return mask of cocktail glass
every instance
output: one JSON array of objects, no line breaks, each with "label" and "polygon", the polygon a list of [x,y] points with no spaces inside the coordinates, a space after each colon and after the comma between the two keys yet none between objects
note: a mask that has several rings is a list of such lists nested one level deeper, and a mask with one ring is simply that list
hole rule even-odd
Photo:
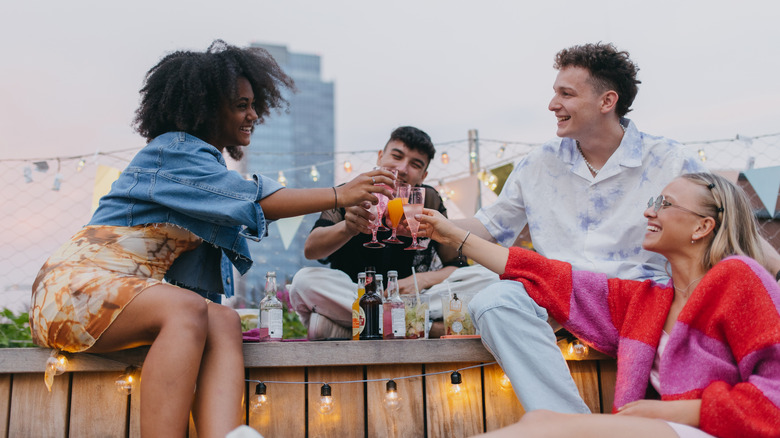
[{"label": "cocktail glass", "polygon": [[[384,225],[384,221],[380,219],[383,218],[389,201],[388,197],[381,193],[375,193],[378,199],[377,212],[380,218],[379,226],[378,231],[389,231],[390,229]],[[386,167],[378,167],[374,169],[380,169],[388,171],[394,174],[394,178],[397,178],[398,173],[397,169]],[[376,184],[378,185],[386,187],[393,192],[395,187],[390,187],[384,184]]]},{"label": "cocktail glass", "polygon": [[384,239],[383,242],[397,244],[403,244],[403,241],[397,238],[397,228],[399,225],[404,214],[403,205],[408,202],[410,186],[409,184],[398,184],[396,190],[395,197],[387,203],[387,213],[392,229],[392,234],[388,239]]},{"label": "cocktail glass", "polygon": [[364,247],[373,248],[381,248],[385,246],[383,243],[377,240],[377,232],[381,219],[377,212],[377,205],[371,204],[370,208],[368,208],[369,213],[370,213],[374,216],[373,220],[369,221],[369,228],[372,232],[372,240],[363,244]]},{"label": "cocktail glass", "polygon": [[407,221],[412,237],[412,244],[404,250],[419,250],[427,248],[418,243],[417,239],[417,235],[419,228],[419,222],[415,217],[415,215],[422,214],[425,195],[425,189],[422,187],[411,187],[407,204],[403,205],[404,215]]}]

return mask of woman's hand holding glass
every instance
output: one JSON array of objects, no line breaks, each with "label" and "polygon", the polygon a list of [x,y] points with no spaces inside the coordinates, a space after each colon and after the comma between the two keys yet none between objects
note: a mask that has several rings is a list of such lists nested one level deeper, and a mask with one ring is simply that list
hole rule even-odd
[{"label": "woman's hand holding glass", "polygon": [[[390,198],[383,193],[377,192],[376,195],[378,199],[377,210],[378,215],[383,218],[385,213],[387,209],[388,202]],[[386,167],[382,167],[380,168],[375,168],[375,170],[380,169],[392,173],[394,180],[392,185],[388,186],[382,183],[376,183],[380,185],[387,187],[391,192],[391,198],[393,193],[394,195],[397,178],[398,170]],[[389,229],[384,225],[384,221],[380,219],[379,231],[388,231]]]}]

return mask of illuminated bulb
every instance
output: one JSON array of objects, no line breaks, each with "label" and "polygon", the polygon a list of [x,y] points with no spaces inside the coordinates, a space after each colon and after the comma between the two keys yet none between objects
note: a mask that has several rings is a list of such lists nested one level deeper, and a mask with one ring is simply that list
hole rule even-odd
[{"label": "illuminated bulb", "polygon": [[86,161],[83,159],[82,159],[78,162],[77,167],[77,172],[81,172],[85,166],[86,165]]},{"label": "illuminated bulb", "polygon": [[315,165],[312,165],[310,173],[310,175],[313,181],[318,181],[320,174],[317,169]]},{"label": "illuminated bulb", "polygon": [[126,370],[115,382],[116,388],[118,392],[125,394],[131,394],[138,384],[138,380],[135,367],[130,367],[126,369]]},{"label": "illuminated bulb", "polygon": [[282,171],[279,171],[277,181],[281,184],[286,187],[287,182],[288,182]]},{"label": "illuminated bulb", "polygon": [[469,156],[470,156],[470,160],[473,162],[477,161],[476,160],[477,155],[476,152],[472,151]]},{"label": "illuminated bulb", "polygon": [[257,411],[263,407],[267,403],[268,399],[266,392],[266,386],[262,381],[256,385],[255,393],[252,396],[250,402],[250,407],[253,411]]},{"label": "illuminated bulb", "polygon": [[353,169],[352,166],[351,162],[347,160],[347,161],[344,162],[344,168],[345,172],[350,173],[351,173]]},{"label": "illuminated bulb", "polygon": [[64,373],[67,369],[68,361],[67,357],[61,353],[54,351],[51,355],[47,360],[46,366],[53,375],[60,375]]},{"label": "illuminated bulb", "polygon": [[333,411],[334,405],[334,401],[331,394],[331,388],[328,384],[324,384],[321,388],[321,397],[319,401],[318,408],[319,412],[324,415],[328,415]]},{"label": "illuminated bulb", "polygon": [[703,149],[699,149],[698,152],[699,157],[702,162],[706,162],[707,158],[706,157],[705,152]]},{"label": "illuminated bulb", "polygon": [[400,408],[401,400],[398,394],[397,389],[397,385],[393,380],[389,380],[386,385],[386,392],[384,400],[384,405],[388,411],[396,411]]},{"label": "illuminated bulb", "polygon": [[582,360],[586,358],[589,350],[588,346],[584,344],[580,341],[576,339],[570,343],[568,347],[568,351],[570,356],[578,360]]},{"label": "illuminated bulb", "polygon": [[512,385],[510,380],[506,374],[502,372],[502,376],[499,380],[499,384],[501,388],[507,390],[512,389]]},{"label": "illuminated bulb", "polygon": [[499,149],[497,153],[497,158],[502,158],[504,154],[506,147],[506,146],[504,143]]},{"label": "illuminated bulb", "polygon": [[441,160],[443,164],[448,164],[449,162],[449,156],[447,152],[443,152],[441,156]]},{"label": "illuminated bulb", "polygon": [[451,375],[451,386],[449,390],[450,397],[458,397],[462,395],[464,391],[462,387],[462,379],[461,375],[458,371],[454,371]]}]

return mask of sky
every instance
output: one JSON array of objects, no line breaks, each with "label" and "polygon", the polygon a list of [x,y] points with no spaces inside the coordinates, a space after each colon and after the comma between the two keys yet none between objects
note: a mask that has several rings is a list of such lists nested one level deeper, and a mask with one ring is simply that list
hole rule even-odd
[{"label": "sky", "polygon": [[640,89],[630,116],[644,132],[668,136],[683,142],[780,133],[780,88],[778,84],[780,28],[776,22],[780,3],[769,1],[568,1],[514,1],[402,0],[382,3],[369,1],[165,0],[123,2],[42,0],[33,2],[4,2],[0,7],[0,40],[4,41],[0,67],[0,159],[43,158],[78,155],[141,147],[144,140],[130,127],[145,72],[164,55],[176,50],[204,50],[217,37],[237,46],[258,42],[286,45],[291,51],[321,55],[323,80],[335,82],[337,149],[343,151],[373,149],[382,145],[392,128],[410,123],[427,131],[437,143],[465,139],[469,129],[478,129],[481,138],[509,141],[541,142],[555,136],[555,118],[547,109],[555,76],[553,57],[560,48],[587,42],[610,42],[629,53],[639,67]]}]

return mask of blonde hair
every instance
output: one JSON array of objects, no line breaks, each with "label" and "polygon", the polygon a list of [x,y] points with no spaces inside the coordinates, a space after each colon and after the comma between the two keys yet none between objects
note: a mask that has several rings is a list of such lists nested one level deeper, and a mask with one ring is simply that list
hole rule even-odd
[{"label": "blonde hair", "polygon": [[716,223],[713,237],[702,261],[703,267],[708,270],[721,260],[731,255],[744,255],[754,259],[763,265],[764,257],[756,221],[747,196],[742,189],[721,176],[709,173],[683,174],[681,177],[705,188],[702,192],[703,195],[700,200],[700,205],[708,215],[715,219]]}]

